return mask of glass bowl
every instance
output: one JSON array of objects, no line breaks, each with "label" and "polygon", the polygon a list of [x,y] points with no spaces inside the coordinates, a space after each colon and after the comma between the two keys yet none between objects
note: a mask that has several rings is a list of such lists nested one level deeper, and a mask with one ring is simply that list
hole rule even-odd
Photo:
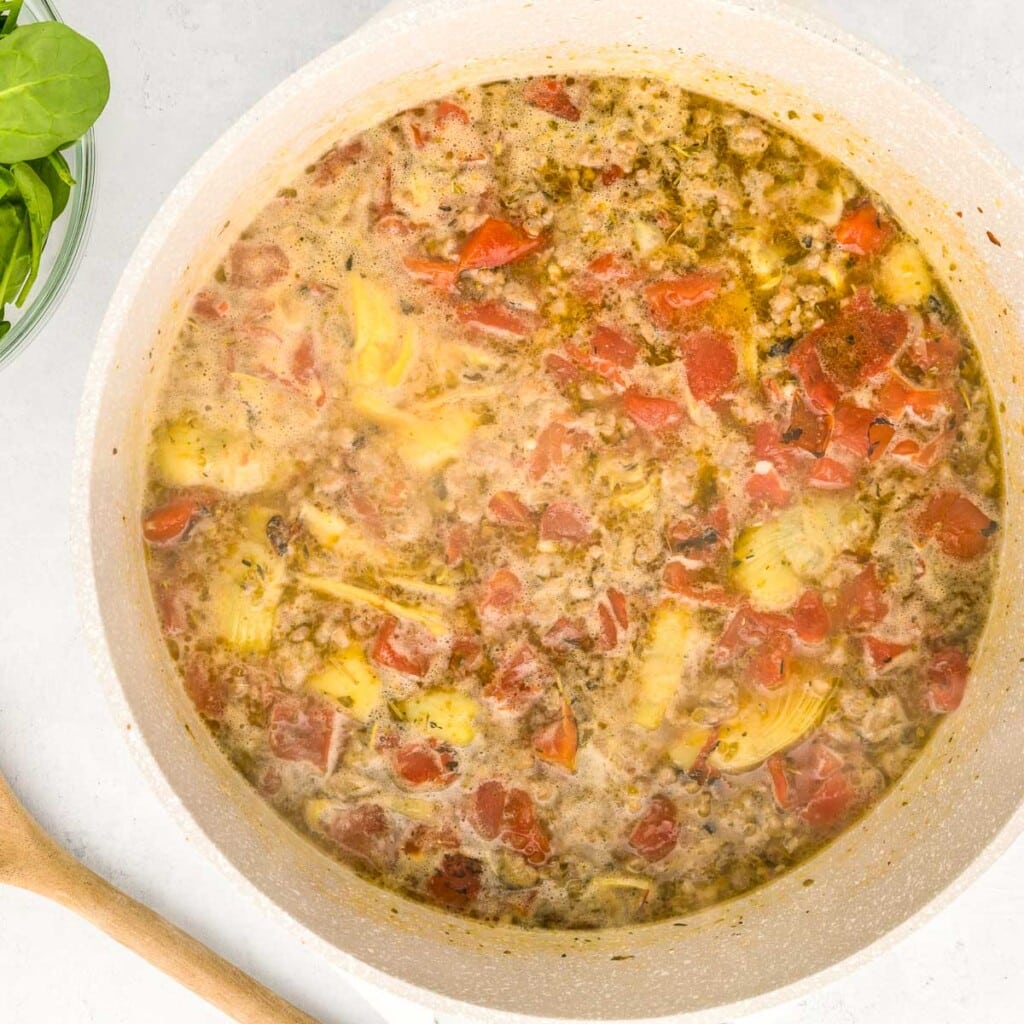
[{"label": "glass bowl", "polygon": [[[63,152],[77,184],[72,189],[68,206],[54,223],[42,255],[39,275],[24,304],[20,309],[12,303],[5,308],[12,327],[0,341],[0,369],[23,350],[49,318],[69,285],[80,263],[91,219],[95,173],[95,149],[93,133],[91,129],[86,135]],[[19,19],[21,24],[50,20],[62,20],[50,0],[25,0]]]}]

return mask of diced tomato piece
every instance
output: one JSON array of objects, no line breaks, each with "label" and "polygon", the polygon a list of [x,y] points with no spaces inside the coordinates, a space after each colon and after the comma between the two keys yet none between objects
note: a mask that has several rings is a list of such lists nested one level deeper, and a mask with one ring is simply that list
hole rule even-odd
[{"label": "diced tomato piece", "polygon": [[265,288],[283,279],[287,274],[291,264],[282,248],[275,243],[259,243],[239,241],[232,246],[229,255],[229,280],[233,286],[245,288]]},{"label": "diced tomato piece", "polygon": [[781,436],[782,442],[804,450],[819,458],[825,454],[833,429],[833,417],[827,413],[820,413],[804,400],[803,396],[798,393],[794,398],[792,406],[789,425]]},{"label": "diced tomato piece", "polygon": [[380,869],[393,864],[396,851],[392,822],[383,808],[376,804],[368,803],[335,813],[325,824],[325,831],[330,838],[342,851],[374,868]]},{"label": "diced tomato piece", "polygon": [[675,804],[665,796],[657,795],[652,798],[640,819],[634,825],[628,835],[628,843],[633,850],[646,860],[652,863],[666,858],[676,847],[680,831]]},{"label": "diced tomato piece", "polygon": [[455,636],[452,641],[449,665],[450,670],[472,671],[479,667],[482,660],[483,648],[479,638],[471,634],[462,633]]},{"label": "diced tomato piece", "polygon": [[359,517],[364,527],[375,537],[383,537],[384,531],[381,522],[381,515],[379,507],[363,486],[356,482],[351,482],[346,489],[346,494],[350,506],[355,515]]},{"label": "diced tomato piece", "polygon": [[479,785],[471,801],[469,811],[470,822],[482,837],[489,840],[498,839],[505,845],[520,853],[531,864],[541,864],[546,860],[550,849],[550,842],[546,832],[537,820],[531,796],[525,791],[520,789],[507,790],[499,781],[489,780]]},{"label": "diced tomato piece", "polygon": [[598,604],[599,627],[599,645],[601,649],[607,651],[613,649],[618,641],[618,631],[612,611],[606,604],[602,603]]},{"label": "diced tomato piece", "polygon": [[828,636],[831,626],[831,620],[825,603],[820,593],[809,589],[801,597],[793,608],[793,624],[798,637],[804,644],[815,645],[822,643]]},{"label": "diced tomato piece", "polygon": [[874,565],[869,564],[855,576],[846,580],[840,585],[835,613],[844,624],[853,629],[863,629],[881,622],[889,612],[889,603]]},{"label": "diced tomato piece", "polygon": [[[879,309],[866,290],[862,290],[843,305],[833,320],[814,329],[799,342],[791,355],[791,366],[811,348],[816,352],[823,372],[836,386],[844,390],[859,385],[883,372],[890,364],[905,341],[908,331],[908,318],[902,311]],[[805,388],[812,399],[816,401],[805,381]]]},{"label": "diced tomato piece", "polygon": [[570,384],[580,379],[581,374],[579,369],[575,363],[555,353],[550,353],[545,356],[545,368],[562,386]]},{"label": "diced tomato piece", "polygon": [[892,423],[881,417],[877,417],[868,428],[868,460],[873,463],[878,461],[885,453],[895,434],[895,429]]},{"label": "diced tomato piece", "polygon": [[460,272],[458,264],[450,263],[445,261],[420,257],[404,257],[403,265],[411,277],[446,292],[453,290]]},{"label": "diced tomato piece", "polygon": [[478,860],[458,852],[444,854],[440,864],[426,884],[427,892],[438,903],[455,910],[463,911],[476,900],[482,885],[483,864]]},{"label": "diced tomato piece", "polygon": [[821,410],[830,411],[835,407],[840,398],[840,391],[830,378],[825,373],[817,350],[808,336],[793,348],[789,356],[790,368],[801,384],[809,400]]},{"label": "diced tomato piece", "polygon": [[483,690],[485,696],[504,710],[516,713],[521,712],[534,703],[552,681],[553,675],[551,668],[529,642],[523,642],[501,661],[497,669]]},{"label": "diced tomato piece", "polygon": [[878,393],[879,405],[884,414],[898,420],[908,409],[921,419],[930,420],[941,410],[949,407],[951,401],[949,392],[941,389],[923,389],[914,387],[900,375],[891,371]]},{"label": "diced tomato piece", "polygon": [[576,756],[578,748],[578,727],[571,708],[567,701],[563,702],[560,718],[546,726],[534,735],[532,742],[534,752],[539,759],[547,763],[561,767],[572,773],[576,767]]},{"label": "diced tomato piece", "polygon": [[871,635],[863,637],[864,652],[868,663],[875,672],[883,672],[896,657],[910,649],[910,644],[893,642]]},{"label": "diced tomato piece", "polygon": [[573,122],[579,121],[580,111],[570,97],[563,83],[555,78],[535,78],[527,82],[523,92],[523,98],[529,104],[555,116]]},{"label": "diced tomato piece", "polygon": [[494,494],[488,503],[488,511],[496,522],[511,529],[519,531],[528,531],[533,529],[535,525],[534,515],[515,493],[508,491],[501,491]]},{"label": "diced tomato piece", "polygon": [[479,608],[481,614],[508,615],[521,601],[523,594],[522,584],[517,575],[505,567],[496,571],[484,582]]},{"label": "diced tomato piece", "polygon": [[209,657],[199,653],[190,658],[183,674],[184,690],[201,716],[211,721],[219,721],[223,718],[228,700],[228,680],[223,674],[217,671]]},{"label": "diced tomato piece", "polygon": [[601,181],[605,186],[609,186],[623,178],[626,172],[621,166],[613,163],[605,166],[601,172]]},{"label": "diced tomato piece", "polygon": [[716,403],[732,386],[735,380],[738,368],[737,356],[731,339],[726,333],[709,327],[685,334],[677,343],[681,351],[688,386],[695,399],[708,404]]},{"label": "diced tomato piece", "polygon": [[727,662],[740,650],[763,641],[778,632],[785,632],[793,627],[792,620],[783,614],[762,612],[755,610],[748,604],[744,603],[739,606],[729,620],[719,640],[717,654],[719,662]]},{"label": "diced tomato piece", "polygon": [[501,838],[504,843],[521,854],[528,863],[536,865],[546,862],[550,849],[550,842],[545,831],[537,820],[532,800],[526,791],[519,789],[511,789],[507,793]]},{"label": "diced tomato piece", "polygon": [[158,581],[154,589],[156,603],[162,631],[165,636],[178,636],[184,632],[188,623],[188,593],[184,587],[177,585],[170,581]]},{"label": "diced tomato piece", "polygon": [[926,699],[931,710],[936,713],[948,713],[957,709],[962,701],[967,681],[969,669],[967,658],[961,650],[953,647],[948,647],[936,651],[932,656],[926,672]]},{"label": "diced tomato piece", "polygon": [[913,364],[925,371],[935,371],[941,374],[947,374],[954,370],[959,363],[962,351],[962,341],[954,331],[940,324],[926,323],[925,327],[914,340],[910,352]]},{"label": "diced tomato piece", "polygon": [[402,846],[402,852],[413,857],[418,857],[425,853],[434,852],[440,850],[459,850],[460,842],[457,832],[449,825],[432,826],[427,824],[421,824],[414,827],[407,836]]},{"label": "diced tomato piece", "polygon": [[415,678],[422,678],[429,671],[433,655],[436,649],[432,639],[423,632],[408,624],[401,624],[397,618],[388,615],[381,623],[376,634],[370,656],[379,664]]},{"label": "diced tomato piece", "polygon": [[341,715],[326,702],[317,698],[286,696],[277,700],[272,707],[268,735],[269,744],[274,755],[284,760],[310,762],[323,774],[330,774],[337,760],[342,736]]},{"label": "diced tomato piece", "polygon": [[778,754],[770,756],[765,763],[770,778],[773,797],[777,806],[782,810],[790,810],[792,798],[790,790],[789,779],[783,758]]},{"label": "diced tomato piece", "polygon": [[360,138],[346,143],[339,143],[320,158],[313,171],[315,184],[321,187],[332,183],[349,167],[359,160],[367,150]]},{"label": "diced tomato piece", "polygon": [[871,443],[869,432],[878,415],[871,410],[847,401],[842,401],[836,405],[834,412],[834,427],[832,440],[835,445],[861,458],[868,457]]},{"label": "diced tomato piece", "polygon": [[392,237],[399,238],[415,233],[421,226],[416,224],[406,217],[396,213],[387,213],[378,216],[374,222],[374,229],[379,232]]},{"label": "diced tomato piece", "polygon": [[645,298],[655,319],[664,326],[671,326],[678,323],[687,312],[716,298],[721,290],[721,279],[718,274],[702,271],[695,271],[684,275],[656,282],[645,288]]},{"label": "diced tomato piece", "polygon": [[786,474],[798,468],[804,458],[793,446],[785,443],[782,438],[783,432],[777,424],[771,421],[763,421],[755,424],[753,429],[752,444],[756,458],[760,461],[770,462],[781,474]]},{"label": "diced tomato piece", "polygon": [[470,117],[463,107],[453,102],[446,100],[438,101],[434,117],[435,128],[441,129],[449,122],[465,125],[470,124]]},{"label": "diced tomato piece", "polygon": [[854,801],[854,791],[845,775],[838,772],[824,780],[799,812],[801,818],[814,828],[825,829],[833,827],[846,815]]},{"label": "diced tomato piece", "polygon": [[793,643],[788,632],[776,631],[754,649],[749,666],[752,679],[758,685],[768,689],[774,689],[785,683],[789,676]]},{"label": "diced tomato piece", "polygon": [[624,258],[613,253],[605,253],[591,261],[586,268],[587,273],[604,282],[627,283],[634,283],[640,280],[642,275],[635,265]]},{"label": "diced tomato piece", "polygon": [[453,748],[434,739],[408,741],[391,752],[391,764],[396,780],[411,787],[418,788],[443,789],[452,784],[457,777],[458,761]]},{"label": "diced tomato piece", "polygon": [[545,236],[532,236],[518,226],[506,221],[491,217],[487,219],[468,236],[462,246],[459,261],[459,270],[496,268],[510,264],[533,254],[546,244]]},{"label": "diced tomato piece", "polygon": [[623,397],[623,411],[640,428],[650,432],[658,432],[673,429],[681,423],[684,417],[682,407],[673,400],[645,394],[635,389],[628,389]]},{"label": "diced tomato piece", "polygon": [[628,606],[626,597],[622,592],[615,588],[609,588],[607,592],[608,602],[617,623],[623,629],[627,629],[629,624]]},{"label": "diced tomato piece", "polygon": [[455,567],[462,563],[473,544],[474,534],[468,524],[457,522],[449,528],[445,541],[445,560],[447,565]]},{"label": "diced tomato piece", "polygon": [[195,316],[208,320],[221,320],[229,314],[231,308],[229,302],[217,293],[211,290],[202,290],[197,295],[193,303],[192,310]]},{"label": "diced tomato piece", "polygon": [[609,588],[606,600],[598,604],[599,624],[599,638],[601,650],[610,650],[617,645],[619,638],[619,632],[628,629],[628,609],[625,596],[618,590],[614,588]]},{"label": "diced tomato piece", "polygon": [[180,496],[147,513],[142,524],[144,539],[153,544],[169,544],[184,538],[201,511],[201,506],[195,498],[190,496]]},{"label": "diced tomato piece", "polygon": [[893,455],[903,457],[911,457],[916,455],[921,451],[921,446],[917,441],[910,439],[904,439],[894,444],[891,450]]},{"label": "diced tomato piece", "polygon": [[949,556],[961,560],[970,560],[978,557],[988,550],[998,525],[964,495],[955,491],[947,490],[933,495],[915,521],[916,529],[922,538],[933,537],[942,551]]},{"label": "diced tomato piece", "polygon": [[770,466],[764,471],[757,470],[746,480],[745,491],[754,502],[761,502],[768,506],[780,508],[786,506],[792,498],[792,494],[783,484],[774,466]]},{"label": "diced tomato piece", "polygon": [[844,464],[833,459],[826,457],[817,461],[812,468],[807,480],[809,487],[825,490],[838,490],[850,487],[855,483],[854,473]]},{"label": "diced tomato piece", "polygon": [[562,616],[554,622],[544,634],[542,642],[545,647],[555,649],[577,649],[584,645],[587,639],[587,632],[581,619]]},{"label": "diced tomato piece", "polygon": [[737,606],[739,599],[738,595],[712,582],[702,580],[679,562],[671,561],[664,566],[662,584],[674,593],[700,604],[726,608]]},{"label": "diced tomato piece", "polygon": [[591,537],[593,528],[585,512],[573,503],[562,501],[557,501],[549,504],[541,515],[540,524],[540,536],[542,540],[561,541],[573,544],[583,543]]},{"label": "diced tomato piece", "polygon": [[847,210],[834,230],[834,236],[838,245],[845,250],[859,256],[871,255],[883,248],[892,235],[892,228],[868,199]]},{"label": "diced tomato piece", "polygon": [[667,530],[667,543],[670,550],[691,560],[710,561],[717,557],[728,537],[729,529],[728,511],[726,505],[720,505],[705,514],[688,513],[672,523]]},{"label": "diced tomato piece", "polygon": [[506,793],[504,786],[496,780],[489,780],[480,784],[473,795],[470,811],[471,824],[484,839],[493,840],[500,834],[504,812]]},{"label": "diced tomato piece", "polygon": [[490,301],[474,304],[464,304],[456,307],[456,317],[463,323],[477,330],[506,339],[517,339],[526,337],[532,333],[538,325],[537,316],[522,310],[517,310],[505,303],[498,301]]},{"label": "diced tomato piece", "polygon": [[530,463],[530,478],[535,481],[544,477],[549,470],[564,466],[572,452],[580,449],[584,444],[586,437],[581,431],[573,430],[560,421],[555,420],[546,427],[539,436]]},{"label": "diced tomato piece", "polygon": [[624,369],[630,369],[635,365],[638,351],[637,345],[631,341],[620,331],[610,327],[603,325],[596,329],[590,341],[591,352],[598,365],[605,364]]},{"label": "diced tomato piece", "polygon": [[829,829],[844,817],[855,803],[856,794],[843,770],[843,760],[834,752],[818,741],[799,748],[790,754],[795,767],[791,771],[782,755],[773,755],[766,763],[774,799],[780,810],[795,811],[808,824],[817,829]]}]

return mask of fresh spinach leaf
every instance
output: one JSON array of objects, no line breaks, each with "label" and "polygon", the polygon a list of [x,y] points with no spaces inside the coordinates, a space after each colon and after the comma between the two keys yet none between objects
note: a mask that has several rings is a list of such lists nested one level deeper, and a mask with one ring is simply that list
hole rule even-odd
[{"label": "fresh spinach leaf", "polygon": [[12,197],[13,194],[17,192],[17,188],[12,171],[9,167],[0,166],[0,201],[4,201]]},{"label": "fresh spinach leaf", "polygon": [[22,26],[10,34],[0,36],[0,163],[12,163],[42,158],[83,135],[100,114],[109,96],[109,76],[103,56],[94,43],[59,22],[41,22]]},{"label": "fresh spinach leaf", "polygon": [[17,21],[23,4],[23,0],[0,0],[0,35],[5,35],[11,33],[17,25]]},{"label": "fresh spinach leaf", "polygon": [[[76,182],[62,154],[57,151],[40,160],[29,161],[30,165],[47,187],[52,198],[52,217],[55,221],[67,206],[71,188]],[[2,172],[7,169],[0,167],[0,200],[4,197]]]},{"label": "fresh spinach leaf", "polygon": [[19,293],[21,286],[31,267],[32,257],[31,231],[27,213],[21,203],[0,203],[0,266],[4,267],[0,280],[0,304],[11,302]]},{"label": "fresh spinach leaf", "polygon": [[21,162],[13,165],[11,169],[15,181],[26,213],[30,230],[31,254],[31,263],[29,271],[17,300],[18,306],[22,305],[37,277],[43,249],[47,239],[53,218],[53,206],[50,191],[35,171],[28,163]]}]

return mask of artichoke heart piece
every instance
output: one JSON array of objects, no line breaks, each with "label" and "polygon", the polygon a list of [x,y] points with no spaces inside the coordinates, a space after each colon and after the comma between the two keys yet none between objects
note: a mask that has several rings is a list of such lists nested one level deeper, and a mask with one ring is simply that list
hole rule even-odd
[{"label": "artichoke heart piece", "polygon": [[306,680],[306,689],[323,695],[339,703],[351,716],[364,723],[370,720],[374,713],[383,706],[381,681],[369,663],[362,648],[357,645],[352,645],[329,659],[326,666]]},{"label": "artichoke heart piece", "polygon": [[749,596],[754,606],[763,611],[778,611],[790,607],[798,598],[807,584],[818,580],[826,573],[840,554],[869,540],[872,528],[870,517],[855,503],[823,496],[810,498],[785,510],[772,520],[743,530],[737,539],[733,554],[732,577],[734,584]]},{"label": "artichoke heart piece", "polygon": [[155,431],[151,462],[155,474],[166,487],[212,487],[230,494],[244,494],[262,490],[267,484],[271,475],[267,457],[244,436],[213,429],[195,420],[182,420],[165,424]]},{"label": "artichoke heart piece", "polygon": [[609,457],[599,461],[594,470],[595,477],[608,491],[610,504],[618,508],[633,511],[653,511],[658,505],[661,487],[661,477],[656,463],[637,462],[625,465],[617,459]]},{"label": "artichoke heart piece", "polygon": [[391,563],[395,556],[386,546],[367,539],[357,526],[336,512],[310,502],[304,502],[299,508],[299,516],[307,531],[320,546],[339,555],[365,558],[378,563]]},{"label": "artichoke heart piece", "polygon": [[448,634],[450,630],[443,616],[435,609],[403,604],[374,591],[336,579],[306,574],[300,574],[295,578],[298,585],[327,597],[356,604],[363,604],[402,619],[422,625],[428,632],[437,637],[442,637]]},{"label": "artichoke heart piece", "polygon": [[682,732],[672,741],[667,750],[669,758],[676,767],[688,772],[694,768],[700,755],[706,748],[713,735],[711,730],[693,727]]},{"label": "artichoke heart piece", "polygon": [[596,876],[588,885],[591,890],[597,892],[613,890],[635,890],[647,894],[653,893],[656,887],[652,879],[640,876],[620,874]]},{"label": "artichoke heart piece", "polygon": [[450,689],[429,689],[397,703],[394,707],[399,716],[427,734],[457,746],[467,746],[475,736],[475,720],[479,710],[477,702],[465,694]]},{"label": "artichoke heart piece", "polygon": [[359,391],[353,397],[353,404],[360,412],[391,431],[399,454],[408,468],[423,474],[431,474],[459,456],[479,423],[479,417],[465,406],[452,404],[409,409],[398,408],[379,395],[368,391]]},{"label": "artichoke heart piece", "polygon": [[265,653],[271,644],[277,607],[285,587],[287,575],[285,562],[270,545],[266,536],[266,525],[274,513],[272,509],[254,508],[244,513],[242,539],[233,546],[210,583],[211,613],[217,637],[242,652]]},{"label": "artichoke heart piece", "polygon": [[650,625],[639,667],[639,687],[633,711],[633,721],[644,729],[653,730],[659,727],[689,665],[694,637],[694,630],[690,610],[680,605],[665,603],[656,610]]},{"label": "artichoke heart piece", "polygon": [[404,382],[417,353],[417,339],[411,321],[402,315],[394,294],[382,284],[353,274],[349,280],[350,308],[354,339],[349,375],[355,389],[397,388]]},{"label": "artichoke heart piece", "polygon": [[917,306],[926,301],[934,286],[929,268],[917,245],[909,241],[895,242],[884,255],[878,272],[881,293],[892,305]]},{"label": "artichoke heart piece", "polygon": [[831,698],[832,687],[797,679],[781,691],[772,694],[748,693],[741,700],[737,716],[720,726],[717,745],[708,758],[708,765],[724,773],[741,773],[755,768],[771,756],[794,745],[816,726],[821,719]]}]

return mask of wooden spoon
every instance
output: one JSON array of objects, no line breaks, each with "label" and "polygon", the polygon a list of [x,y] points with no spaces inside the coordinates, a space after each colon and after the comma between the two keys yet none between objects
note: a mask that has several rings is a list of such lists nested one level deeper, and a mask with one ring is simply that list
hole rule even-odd
[{"label": "wooden spoon", "polygon": [[0,774],[0,882],[26,889],[58,902],[84,918],[225,1013],[244,1024],[318,1024],[314,1020],[148,908],[119,891],[68,854],[49,837],[22,806]]}]

